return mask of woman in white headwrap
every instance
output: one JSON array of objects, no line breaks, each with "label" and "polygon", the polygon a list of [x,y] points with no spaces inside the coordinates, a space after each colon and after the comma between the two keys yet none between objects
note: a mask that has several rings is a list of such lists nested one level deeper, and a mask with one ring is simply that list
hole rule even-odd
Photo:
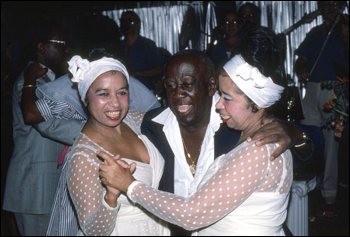
[{"label": "woman in white headwrap", "polygon": [[121,167],[110,156],[102,155],[109,164],[101,165],[101,179],[104,184],[112,186],[126,193],[131,200],[141,205],[154,214],[165,220],[188,230],[195,231],[193,235],[228,235],[232,236],[251,235],[260,235],[275,236],[284,235],[282,227],[287,215],[287,207],[289,194],[293,178],[292,154],[289,150],[273,161],[268,159],[278,144],[269,144],[258,147],[254,143],[249,143],[245,140],[261,127],[265,121],[273,118],[272,108],[280,98],[284,88],[275,82],[275,64],[278,60],[277,37],[271,32],[266,29],[253,30],[243,43],[242,55],[237,55],[226,64],[223,71],[219,77],[221,99],[216,106],[220,113],[224,122],[230,127],[242,131],[240,140],[235,148],[227,154],[217,158],[208,170],[198,188],[197,192],[190,197],[186,198],[163,192],[158,191],[139,181],[135,181],[129,170]]},{"label": "woman in white headwrap", "polygon": [[128,87],[129,75],[124,65],[116,59],[105,57],[91,62],[76,55],[68,62],[69,69],[73,76],[72,81],[78,83],[78,88],[81,99],[87,108],[88,114],[88,121],[74,143],[69,159],[69,167],[67,185],[78,217],[80,229],[79,235],[135,235],[147,235],[152,236],[169,235],[169,231],[161,221],[143,209],[130,203],[127,197],[114,188],[102,185],[99,176],[99,167],[102,163],[97,154],[102,152],[112,155],[118,154],[129,159],[122,159],[121,164],[134,170],[136,166],[127,164],[134,163],[138,164],[134,176],[156,189],[158,185],[163,172],[164,160],[158,151],[148,139],[140,133],[140,126],[144,113],[129,110],[129,94]]}]

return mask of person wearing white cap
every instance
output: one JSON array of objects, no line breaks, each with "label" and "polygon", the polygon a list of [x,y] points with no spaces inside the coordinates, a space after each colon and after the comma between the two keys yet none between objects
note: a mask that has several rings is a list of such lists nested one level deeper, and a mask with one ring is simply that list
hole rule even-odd
[{"label": "person wearing white cap", "polygon": [[277,37],[271,32],[266,29],[259,29],[250,33],[243,43],[241,55],[237,55],[226,64],[219,78],[221,98],[216,106],[228,127],[242,131],[240,139],[235,148],[226,154],[216,159],[205,174],[196,192],[191,197],[182,197],[169,193],[158,191],[132,176],[130,170],[121,166],[106,154],[100,154],[107,163],[100,166],[100,175],[103,184],[114,187],[127,194],[130,199],[164,220],[194,232],[192,235],[219,235],[223,236],[260,235],[277,236],[285,234],[282,227],[287,215],[287,208],[290,190],[293,178],[292,154],[288,149],[273,161],[269,157],[278,145],[277,143],[258,146],[254,142],[249,143],[245,140],[268,121],[274,118],[271,110],[280,98],[284,88],[275,82],[275,71],[279,65],[274,65],[278,58]]},{"label": "person wearing white cap", "polygon": [[99,166],[102,162],[97,154],[101,151],[111,155],[120,154],[123,158],[125,167],[130,167],[127,163],[136,162],[138,167],[134,174],[140,180],[157,189],[163,170],[164,162],[163,158],[158,151],[148,139],[140,133],[140,126],[144,113],[135,111],[129,111],[129,92],[128,87],[129,75],[124,65],[116,59],[105,57],[91,62],[78,56],[74,56],[69,62],[69,70],[73,76],[72,81],[78,83],[78,88],[81,99],[87,108],[88,114],[88,119],[83,129],[77,138],[68,157],[68,174],[67,183],[70,195],[77,213],[80,229],[78,234],[95,235],[169,235],[167,227],[157,218],[137,206],[131,204],[125,195],[120,195],[119,191],[111,187],[102,185],[99,176]]}]

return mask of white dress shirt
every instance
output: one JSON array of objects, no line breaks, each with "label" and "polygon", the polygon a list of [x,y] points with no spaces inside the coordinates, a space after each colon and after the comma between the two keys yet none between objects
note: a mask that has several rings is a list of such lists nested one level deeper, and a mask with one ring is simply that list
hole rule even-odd
[{"label": "white dress shirt", "polygon": [[210,121],[205,134],[197,164],[195,176],[192,176],[189,166],[186,159],[179,125],[176,117],[170,109],[168,108],[155,118],[152,120],[155,122],[164,125],[163,130],[175,157],[174,168],[174,193],[183,197],[189,197],[196,191],[199,184],[210,166],[214,160],[214,135],[219,128],[222,121],[219,114],[216,111],[215,107],[220,98],[216,93],[213,97],[213,101],[211,111]]}]

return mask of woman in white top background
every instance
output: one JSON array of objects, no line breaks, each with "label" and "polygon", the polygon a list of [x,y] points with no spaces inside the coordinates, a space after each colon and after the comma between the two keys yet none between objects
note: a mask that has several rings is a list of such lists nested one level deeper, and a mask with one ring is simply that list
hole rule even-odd
[{"label": "woman in white top background", "polygon": [[109,156],[105,154],[100,155],[108,162],[100,167],[100,174],[102,183],[125,192],[131,200],[141,205],[154,214],[169,222],[180,226],[188,230],[195,231],[193,235],[284,235],[282,225],[286,218],[289,193],[293,178],[292,156],[289,149],[272,162],[269,157],[278,144],[269,144],[258,147],[253,143],[249,143],[245,140],[261,127],[268,120],[273,119],[273,107],[280,99],[284,89],[279,81],[279,48],[278,39],[275,34],[264,28],[260,28],[252,31],[243,42],[241,53],[230,60],[225,66],[219,77],[219,83],[221,98],[217,105],[219,111],[224,121],[231,128],[242,131],[240,140],[235,148],[231,152],[216,159],[209,169],[197,190],[191,197],[185,198],[157,190],[135,179],[127,168],[123,168]]}]

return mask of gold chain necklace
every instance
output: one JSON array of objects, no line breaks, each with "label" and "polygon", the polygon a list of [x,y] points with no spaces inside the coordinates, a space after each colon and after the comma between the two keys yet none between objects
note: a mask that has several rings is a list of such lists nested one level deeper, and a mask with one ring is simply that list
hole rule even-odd
[{"label": "gold chain necklace", "polygon": [[197,153],[197,155],[193,161],[190,154],[188,151],[181,133],[182,142],[187,156],[191,161],[193,163],[188,167],[190,167],[190,171],[192,174],[194,176],[196,172],[196,165],[195,163],[199,157],[202,145],[204,138],[203,139],[201,144]]}]

